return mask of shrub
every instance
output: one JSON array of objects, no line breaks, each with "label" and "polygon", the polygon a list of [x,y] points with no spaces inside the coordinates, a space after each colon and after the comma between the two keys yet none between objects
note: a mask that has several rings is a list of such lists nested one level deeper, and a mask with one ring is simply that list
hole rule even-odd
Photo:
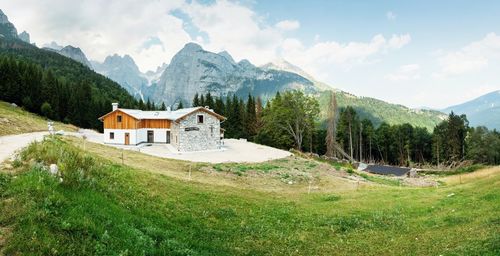
[{"label": "shrub", "polygon": [[333,195],[328,195],[323,197],[322,200],[325,201],[332,202],[339,201],[341,197],[339,195],[335,195],[331,194]]}]

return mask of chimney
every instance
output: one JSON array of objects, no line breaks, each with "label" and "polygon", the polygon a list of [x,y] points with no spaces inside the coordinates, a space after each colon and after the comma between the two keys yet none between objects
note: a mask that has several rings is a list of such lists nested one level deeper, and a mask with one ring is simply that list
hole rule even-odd
[{"label": "chimney", "polygon": [[119,103],[112,103],[112,111],[114,111],[118,109]]},{"label": "chimney", "polygon": [[169,112],[171,111],[171,107],[169,105],[167,108],[168,113]]},{"label": "chimney", "polygon": [[209,106],[205,106],[205,109],[209,109]]}]

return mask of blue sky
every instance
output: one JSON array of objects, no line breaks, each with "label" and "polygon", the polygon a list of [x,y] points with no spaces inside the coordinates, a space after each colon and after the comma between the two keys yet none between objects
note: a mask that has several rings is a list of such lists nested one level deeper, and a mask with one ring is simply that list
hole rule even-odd
[{"label": "blue sky", "polygon": [[142,71],[152,70],[163,63],[168,63],[174,54],[188,42],[196,42],[208,50],[216,52],[227,50],[236,60],[247,59],[257,65],[284,59],[300,67],[318,79],[340,89],[362,96],[368,96],[413,107],[425,107],[442,108],[468,100],[494,90],[500,90],[500,78],[497,74],[500,66],[500,1],[490,1],[301,1],[205,0],[147,0],[143,1],[97,0],[68,1],[62,0],[18,0],[14,1],[0,0],[2,8],[20,31],[27,30],[39,46],[54,41],[64,45],[69,44],[81,47],[90,59],[101,61],[107,56],[115,53],[131,55]]}]

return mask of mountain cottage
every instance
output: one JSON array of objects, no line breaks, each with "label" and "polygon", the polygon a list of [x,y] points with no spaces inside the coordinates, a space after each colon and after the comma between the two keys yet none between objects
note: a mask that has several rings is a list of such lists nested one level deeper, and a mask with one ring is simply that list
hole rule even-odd
[{"label": "mountain cottage", "polygon": [[103,122],[104,128],[104,143],[108,144],[129,145],[138,145],[142,143],[157,143],[170,144],[174,146],[176,150],[181,152],[211,150],[220,149],[222,136],[220,125],[225,118],[207,107],[200,107],[186,108],[173,111],[169,109],[165,111],[145,111],[133,109],[123,109],[118,107],[118,103],[112,103],[113,108],[111,112],[98,119]]}]

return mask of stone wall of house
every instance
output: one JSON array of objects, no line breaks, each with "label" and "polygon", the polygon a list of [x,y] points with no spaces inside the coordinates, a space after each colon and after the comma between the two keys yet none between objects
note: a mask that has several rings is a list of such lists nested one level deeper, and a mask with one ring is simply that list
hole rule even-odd
[{"label": "stone wall of house", "polygon": [[[197,111],[182,119],[179,123],[172,126],[172,134],[179,137],[176,143],[174,138],[174,144],[179,151],[193,151],[214,150],[220,148],[220,120],[214,116],[202,111]],[[204,121],[202,124],[198,123],[198,115],[204,115]]]},{"label": "stone wall of house", "polygon": [[175,148],[179,150],[179,128],[180,124],[176,122],[172,122],[171,125],[171,143]]}]

